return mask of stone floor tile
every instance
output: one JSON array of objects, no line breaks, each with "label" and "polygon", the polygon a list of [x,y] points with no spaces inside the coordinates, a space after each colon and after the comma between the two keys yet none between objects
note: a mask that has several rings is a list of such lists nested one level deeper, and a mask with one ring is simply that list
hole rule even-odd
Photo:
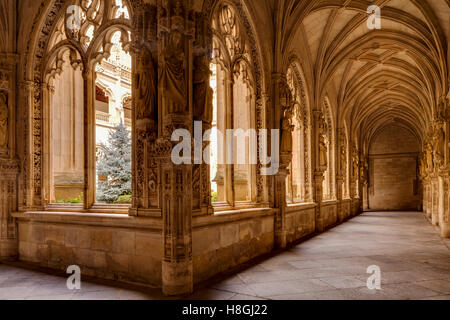
[{"label": "stone floor tile", "polygon": [[[224,275],[210,283],[203,289],[198,289],[192,296],[164,298],[160,290],[122,284],[117,282],[97,280],[82,277],[82,289],[71,292],[66,287],[66,275],[62,272],[43,272],[39,267],[0,263],[0,299],[67,300],[71,299],[92,300],[112,299],[133,300],[156,299],[224,299],[250,300],[254,299],[333,300],[340,299],[349,300],[424,299],[447,300],[450,296],[450,242],[446,239],[441,239],[436,230],[420,213],[410,212],[387,213],[383,212],[366,213],[291,248],[286,251],[257,262],[250,262],[234,274],[230,271],[228,276]],[[378,265],[381,270],[381,290],[370,290],[365,286],[369,275],[366,268],[370,265]]]}]

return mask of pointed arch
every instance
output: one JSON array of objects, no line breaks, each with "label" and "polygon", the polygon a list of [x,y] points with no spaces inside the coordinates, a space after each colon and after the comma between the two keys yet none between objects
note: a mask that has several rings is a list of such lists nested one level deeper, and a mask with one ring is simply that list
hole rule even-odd
[{"label": "pointed arch", "polygon": [[287,180],[287,189],[288,201],[293,202],[308,202],[312,200],[312,165],[311,125],[311,110],[305,79],[299,62],[295,56],[292,56],[286,74],[288,85],[291,91],[294,102],[294,109],[292,123],[294,124],[293,139],[293,158],[290,166],[290,173]]}]

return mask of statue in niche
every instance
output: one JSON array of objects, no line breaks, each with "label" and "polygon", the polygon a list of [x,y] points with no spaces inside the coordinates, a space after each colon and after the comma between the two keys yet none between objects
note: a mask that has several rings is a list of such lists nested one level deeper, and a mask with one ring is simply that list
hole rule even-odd
[{"label": "statue in niche", "polygon": [[284,113],[284,116],[282,120],[282,126],[281,124],[282,129],[281,144],[280,149],[281,153],[292,153],[293,145],[292,133],[294,129],[294,125],[291,124],[292,112],[291,108],[287,108]]},{"label": "statue in niche", "polygon": [[433,149],[431,143],[428,143],[426,147],[426,151],[427,169],[430,171],[432,171],[434,167],[433,158]]},{"label": "statue in niche", "polygon": [[435,146],[434,152],[434,156],[436,163],[436,164],[440,166],[444,164],[445,158],[445,132],[442,123],[440,123],[436,125]]},{"label": "statue in niche", "polygon": [[354,152],[353,159],[353,176],[356,178],[358,178],[359,165],[359,161],[356,149]]},{"label": "statue in niche", "polygon": [[346,149],[344,145],[342,145],[340,149],[340,162],[342,173],[345,177],[346,174],[347,164]]},{"label": "statue in niche", "polygon": [[8,140],[8,121],[9,113],[7,103],[7,97],[6,93],[2,92],[0,92],[0,150],[5,149],[7,148]]},{"label": "statue in niche", "polygon": [[187,104],[187,95],[185,69],[185,52],[183,35],[179,32],[176,31],[172,33],[171,32],[168,43],[161,58],[161,76],[160,83],[165,91],[168,100],[167,111],[170,114],[182,113],[186,112]]},{"label": "statue in niche", "polygon": [[327,139],[327,126],[325,121],[322,116],[319,128],[319,164],[321,168],[321,169],[325,170],[327,168],[328,164],[328,160],[327,156],[328,152]]},{"label": "statue in niche", "polygon": [[156,120],[156,114],[157,104],[156,99],[157,95],[156,84],[155,85],[156,75],[153,60],[149,51],[144,48],[142,56],[139,58],[136,79],[136,88],[137,92],[136,101],[136,114],[138,120],[149,119]]},{"label": "statue in niche", "polygon": [[210,69],[209,68],[207,56],[203,55],[196,58],[194,62],[194,68],[195,66],[194,75],[194,118],[197,120],[201,120],[206,123],[211,124],[213,119],[213,100],[214,92],[212,88],[210,87],[209,82]]},{"label": "statue in niche", "polygon": [[345,176],[346,174],[347,165],[346,146],[346,137],[344,132],[341,132],[340,135],[340,155],[339,153],[340,158],[340,162],[341,174]]},{"label": "statue in niche", "polygon": [[368,163],[367,159],[361,159],[360,175],[360,179],[362,182],[366,182],[367,181],[368,173]]},{"label": "statue in niche", "polygon": [[426,167],[425,154],[422,154],[420,158],[419,173],[422,178],[426,176],[426,172],[427,168]]}]

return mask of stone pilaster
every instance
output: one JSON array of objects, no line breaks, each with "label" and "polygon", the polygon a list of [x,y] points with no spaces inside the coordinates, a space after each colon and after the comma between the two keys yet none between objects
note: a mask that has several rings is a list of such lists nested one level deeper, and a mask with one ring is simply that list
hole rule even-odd
[{"label": "stone pilaster", "polygon": [[[194,121],[201,125],[202,135],[212,128],[213,114],[213,102],[214,92],[210,85],[210,77],[211,73],[210,69],[212,45],[212,31],[209,25],[209,21],[205,14],[197,12],[195,15],[195,37],[193,47],[193,66],[194,70],[193,75],[193,113]],[[211,197],[211,184],[210,169],[206,161],[198,161],[202,159],[196,159],[195,163],[193,167],[193,198],[192,203],[194,215],[205,215],[213,213]],[[210,141],[202,141],[203,151],[210,147]]]},{"label": "stone pilaster", "polygon": [[344,182],[344,178],[342,175],[338,175],[336,176],[337,196],[337,202],[338,200],[337,207],[338,222],[343,222],[345,218],[344,215],[344,213],[342,209],[343,193],[344,185],[343,187]]},{"label": "stone pilaster", "polygon": [[443,171],[439,180],[439,204],[438,221],[441,233],[441,237],[446,238],[450,237],[449,211],[449,189],[448,191],[449,185],[449,175],[447,171]]},{"label": "stone pilaster", "polygon": [[19,166],[18,161],[12,160],[0,159],[0,260],[5,259],[14,259],[18,254],[17,226],[15,220],[11,215],[11,213],[17,210],[17,178],[19,171]]},{"label": "stone pilaster", "polygon": [[317,205],[316,207],[315,220],[315,227],[316,231],[321,232],[324,230],[323,219],[321,212],[321,207],[323,200],[323,182],[325,178],[324,175],[327,165],[326,163],[321,163],[326,157],[320,154],[327,151],[322,150],[321,143],[321,129],[323,118],[323,113],[319,110],[314,110],[313,113],[314,118],[313,133],[313,145],[315,148],[313,153],[314,155],[313,159],[314,171],[313,193],[313,197],[314,201]]},{"label": "stone pilaster", "polygon": [[17,196],[17,180],[19,172],[19,163],[16,150],[16,103],[16,71],[17,55],[0,54],[0,260],[7,259],[14,259],[18,254],[17,224],[11,213],[17,210],[18,205]]},{"label": "stone pilaster", "polygon": [[[191,7],[191,1],[159,0],[158,5],[158,90],[159,128],[160,136],[153,145],[155,148],[153,153],[158,155],[161,171],[161,204],[163,224],[163,236],[164,246],[162,268],[162,285],[163,293],[167,295],[175,295],[191,293],[193,289],[192,227],[192,184],[193,160],[191,156],[193,131],[193,72],[192,68],[194,31],[195,27],[194,13]],[[190,134],[189,141],[183,141],[190,145],[190,154],[183,154],[182,158],[189,157],[180,164],[176,164],[170,155],[176,142],[171,142],[171,136],[175,130],[181,130]]]},{"label": "stone pilaster", "polygon": [[443,202],[443,208],[439,223],[440,225],[440,231],[441,237],[446,238],[450,238],[450,198],[449,200],[450,194],[449,190],[450,184],[450,177],[447,173],[444,177],[443,184],[443,188],[444,192],[443,197],[444,197]]},{"label": "stone pilaster", "polygon": [[133,113],[134,131],[132,136],[133,142],[132,192],[133,196],[130,215],[144,217],[161,217],[162,213],[160,178],[161,180],[161,169],[152,152],[156,149],[151,147],[160,135],[162,130],[160,125],[161,117],[159,113],[160,108],[158,104],[158,72],[157,68],[158,60],[157,37],[157,5],[142,4],[138,8],[134,22],[135,36],[135,42],[131,48],[133,59],[133,86],[132,90],[133,102]]},{"label": "stone pilaster", "polygon": [[286,179],[289,173],[289,167],[292,160],[292,136],[293,126],[291,122],[292,118],[293,98],[285,76],[278,74],[273,75],[274,86],[275,108],[277,111],[276,119],[279,119],[276,124],[276,128],[279,128],[281,132],[280,147],[280,167],[278,172],[274,178],[275,187],[274,202],[274,208],[278,210],[275,215],[275,248],[285,248],[287,244],[286,210],[287,204],[286,199],[287,195],[286,188]]},{"label": "stone pilaster", "polygon": [[437,176],[433,174],[431,180],[431,193],[432,201],[431,208],[432,206],[431,213],[431,222],[434,226],[439,224],[439,183],[438,178]]},{"label": "stone pilaster", "polygon": [[274,207],[278,210],[275,215],[275,247],[279,249],[285,248],[287,245],[286,219],[286,209],[287,205],[286,200],[286,179],[288,174],[288,170],[284,168],[285,169],[280,169],[278,173],[275,177],[275,191],[276,195],[275,198]]},{"label": "stone pilaster", "polygon": [[34,92],[34,82],[30,81],[24,81],[19,84],[20,93],[19,93],[21,108],[24,111],[23,118],[19,126],[23,134],[21,138],[23,140],[19,151],[21,155],[21,170],[19,180],[19,211],[26,211],[32,209],[33,205],[33,196],[34,184],[33,177],[34,167],[32,147],[33,135],[33,116],[32,111]]}]

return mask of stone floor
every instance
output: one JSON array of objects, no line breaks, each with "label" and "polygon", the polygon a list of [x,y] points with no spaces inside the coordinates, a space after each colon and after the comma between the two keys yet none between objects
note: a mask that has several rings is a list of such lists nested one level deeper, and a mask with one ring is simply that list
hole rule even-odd
[{"label": "stone floor", "polygon": [[[194,299],[233,299],[237,300],[260,299],[291,299],[296,300],[309,299],[450,299],[450,242],[439,238],[437,229],[429,224],[422,214],[413,212],[368,212],[286,251],[254,262],[231,275],[215,279],[209,285],[198,289],[194,295],[183,298]],[[40,269],[27,267],[20,264],[0,264],[0,299],[56,299],[60,300],[71,299],[164,299],[159,290],[82,278],[82,290],[70,291],[66,288],[66,279],[63,274],[49,274]],[[366,283],[369,276],[366,272],[370,265],[380,266],[382,283],[381,290],[372,291],[368,289]]]}]

